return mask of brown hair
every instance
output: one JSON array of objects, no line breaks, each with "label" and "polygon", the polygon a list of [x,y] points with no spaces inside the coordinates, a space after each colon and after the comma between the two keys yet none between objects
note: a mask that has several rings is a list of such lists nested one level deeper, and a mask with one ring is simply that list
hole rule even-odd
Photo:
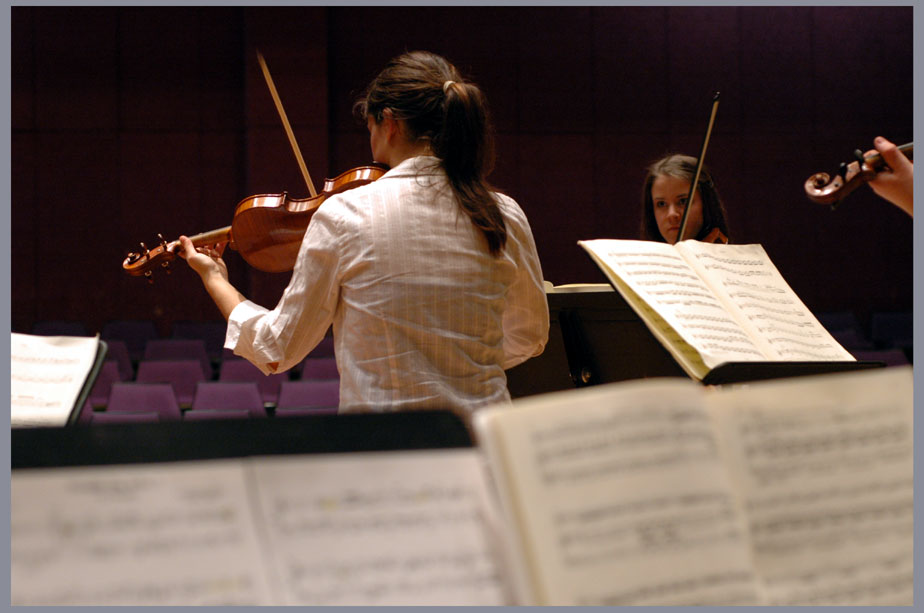
[{"label": "brown hair", "polygon": [[[642,212],[640,235],[643,240],[666,242],[659,230],[655,219],[651,191],[654,180],[659,176],[666,175],[692,182],[698,160],[690,156],[678,154],[670,154],[654,162],[649,166],[643,189]],[[703,225],[695,239],[700,240],[717,227],[727,238],[729,235],[724,208],[717,189],[710,173],[705,165],[701,169],[697,189],[701,196],[703,215]]]},{"label": "brown hair", "polygon": [[506,244],[507,232],[503,216],[486,178],[494,165],[494,145],[485,96],[476,85],[465,81],[453,65],[439,55],[423,51],[414,51],[392,59],[370,84],[362,98],[354,104],[354,109],[363,119],[370,116],[381,123],[385,109],[390,109],[393,117],[404,121],[411,140],[428,140],[432,150],[446,173],[459,205],[486,237],[491,255],[498,255]]}]

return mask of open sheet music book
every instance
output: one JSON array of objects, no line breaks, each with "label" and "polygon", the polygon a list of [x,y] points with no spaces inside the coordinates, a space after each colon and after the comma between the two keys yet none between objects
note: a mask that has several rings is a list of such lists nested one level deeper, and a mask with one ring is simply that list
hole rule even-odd
[{"label": "open sheet music book", "polygon": [[713,244],[690,240],[673,245],[651,241],[599,239],[579,242],[601,269],[613,285],[690,377],[701,381],[712,369],[723,364],[745,362],[851,362],[856,360],[827,331],[797,296],[773,264],[763,248],[759,244],[737,245]]},{"label": "open sheet music book", "polygon": [[45,336],[11,333],[11,427],[44,426],[62,426],[74,422],[97,377],[107,350],[106,344],[97,337],[69,336]]},{"label": "open sheet music book", "polygon": [[504,603],[497,561],[487,535],[482,472],[473,448],[271,456],[197,461],[13,470],[11,485],[11,603],[15,605],[362,605],[491,605]]},{"label": "open sheet music book", "polygon": [[[11,480],[11,604],[20,605],[445,605],[912,604],[913,450],[911,368],[894,368],[712,388],[681,378],[629,381],[529,397],[475,413],[476,447],[270,455],[233,458],[40,468],[13,465]],[[369,436],[362,424],[375,417],[375,431],[387,431],[377,416],[331,416],[299,425],[298,434]],[[189,437],[165,424],[123,427],[92,439],[98,443],[123,435],[208,440],[210,425],[200,422]],[[269,421],[264,424],[225,424],[220,435],[230,443],[239,435],[266,441],[272,428],[297,426]],[[14,435],[70,437],[91,434],[90,429],[19,429]]]},{"label": "open sheet music book", "polygon": [[530,605],[858,605],[913,604],[913,433],[911,368],[895,368],[754,383],[739,387],[706,388],[688,379],[649,379],[603,385],[518,399],[512,407],[477,412],[474,423],[502,508],[516,603]]}]

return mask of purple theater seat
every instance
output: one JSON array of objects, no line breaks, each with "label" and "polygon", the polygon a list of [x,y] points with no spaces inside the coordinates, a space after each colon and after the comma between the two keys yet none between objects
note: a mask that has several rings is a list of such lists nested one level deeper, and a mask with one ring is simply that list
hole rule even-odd
[{"label": "purple theater seat", "polygon": [[150,340],[158,338],[158,334],[154,323],[149,320],[115,320],[105,323],[100,335],[103,340],[116,339],[123,341],[126,345],[133,361],[141,360],[146,343]]},{"label": "purple theater seat", "polygon": [[106,405],[112,385],[123,380],[119,371],[118,364],[114,359],[104,361],[92,388],[89,395],[89,401],[93,407],[102,407]]},{"label": "purple theater seat", "polygon": [[196,359],[187,360],[143,360],[139,363],[136,383],[166,383],[172,386],[177,401],[182,408],[191,406],[197,383],[209,380],[202,368],[201,360]]},{"label": "purple theater seat", "polygon": [[309,353],[309,357],[314,358],[332,357],[335,355],[334,348],[334,340],[332,335],[328,332],[321,340],[317,346]]},{"label": "purple theater seat", "polygon": [[175,339],[152,339],[146,343],[142,359],[146,361],[157,360],[188,360],[195,359],[199,360],[207,379],[211,379],[212,369],[212,363],[206,348],[205,341],[201,339]]},{"label": "purple theater seat", "polygon": [[128,412],[156,412],[162,421],[181,420],[181,413],[173,387],[167,383],[153,383],[124,382],[113,384],[110,393],[105,413]]},{"label": "purple theater seat", "polygon": [[218,362],[221,358],[228,323],[222,321],[176,321],[172,327],[172,338],[179,339],[199,339],[203,341],[210,359],[214,362]]},{"label": "purple theater seat", "polygon": [[299,380],[295,381],[285,381],[281,384],[276,409],[277,416],[282,411],[294,409],[336,409],[339,405],[339,380]]},{"label": "purple theater seat", "polygon": [[89,425],[94,414],[94,409],[88,397],[83,406],[80,412],[76,421],[76,425]]},{"label": "purple theater seat", "polygon": [[309,356],[298,365],[299,379],[334,380],[339,380],[339,372],[336,363],[336,359],[332,357],[324,358],[311,357]]},{"label": "purple theater seat", "polygon": [[217,410],[243,410],[253,417],[266,417],[267,413],[257,383],[252,381],[208,381],[198,383],[191,407],[192,411],[208,410],[212,411]]},{"label": "purple theater seat", "polygon": [[289,380],[288,372],[268,375],[264,375],[258,368],[248,361],[239,357],[237,358],[223,360],[220,368],[219,377],[219,382],[230,382],[235,381],[256,382],[265,406],[273,406],[277,404],[281,384]]},{"label": "purple theater seat", "polygon": [[130,381],[134,379],[135,375],[133,362],[127,346],[124,341],[117,339],[105,339],[107,346],[106,360],[113,360],[117,362],[120,374],[121,381]]}]

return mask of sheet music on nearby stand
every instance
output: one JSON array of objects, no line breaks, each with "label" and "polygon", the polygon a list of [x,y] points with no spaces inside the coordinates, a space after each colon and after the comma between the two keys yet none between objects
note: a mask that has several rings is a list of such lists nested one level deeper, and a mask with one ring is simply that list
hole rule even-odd
[{"label": "sheet music on nearby stand", "polygon": [[[512,397],[517,398],[599,384],[654,377],[688,377],[683,369],[652,333],[640,317],[610,283],[560,285],[547,289],[550,318],[549,341],[543,353],[507,371],[508,387]],[[883,367],[885,363],[877,361],[836,361],[832,362],[737,362],[724,364],[711,370],[701,381],[705,386]]]},{"label": "sheet music on nearby stand", "polygon": [[690,240],[673,245],[651,241],[599,239],[579,242],[602,271],[620,296],[637,314],[657,340],[690,377],[708,385],[856,370],[885,366],[880,362],[859,362],[830,335],[789,286],[760,245],[713,244]]},{"label": "sheet music on nearby stand", "polygon": [[108,348],[105,342],[98,337],[70,336],[45,336],[11,333],[11,427],[17,427],[73,425],[79,417],[80,411],[86,401],[100,371]]}]

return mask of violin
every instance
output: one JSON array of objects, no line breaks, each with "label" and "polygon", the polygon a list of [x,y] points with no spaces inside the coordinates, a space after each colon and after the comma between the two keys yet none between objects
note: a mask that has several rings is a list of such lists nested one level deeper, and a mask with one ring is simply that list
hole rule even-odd
[{"label": "violin", "polygon": [[[314,196],[300,199],[288,197],[287,193],[254,195],[240,201],[236,207],[231,225],[189,237],[196,247],[225,244],[237,251],[250,266],[265,272],[283,272],[292,270],[309,221],[322,202],[331,196],[375,181],[387,171],[387,167],[380,163],[351,169],[332,179],[326,179],[322,191]],[[149,249],[141,242],[141,252],[130,252],[121,265],[132,276],[144,276],[152,282],[153,270],[159,267],[169,272],[170,262],[177,256],[178,240],[167,242],[159,233],[160,244]]]},{"label": "violin", "polygon": [[[855,161],[841,163],[837,172],[833,176],[823,172],[816,173],[807,179],[804,185],[805,191],[809,199],[819,204],[830,205],[833,210],[849,194],[861,185],[873,179],[878,173],[888,167],[879,152],[866,156],[858,149],[854,151]],[[908,143],[897,147],[909,160],[913,160],[913,143]]]},{"label": "violin", "polygon": [[711,230],[702,240],[701,242],[712,243],[724,244],[728,244],[728,239],[717,226]]},{"label": "violin", "polygon": [[[263,56],[257,51],[257,58],[309,192],[311,196],[300,199],[289,198],[287,192],[251,196],[239,202],[235,210],[231,225],[189,237],[194,246],[218,245],[221,252],[226,245],[239,252],[247,263],[256,269],[267,272],[285,272],[293,269],[301,243],[311,217],[324,200],[335,194],[367,184],[380,178],[388,169],[385,165],[376,163],[351,169],[332,179],[325,179],[321,193],[316,192],[284,109]],[[129,252],[122,265],[124,270],[133,276],[144,276],[153,283],[153,269],[159,266],[169,273],[170,262],[175,258],[179,240],[168,242],[158,233],[159,244],[150,250],[141,242],[141,252]]]}]

